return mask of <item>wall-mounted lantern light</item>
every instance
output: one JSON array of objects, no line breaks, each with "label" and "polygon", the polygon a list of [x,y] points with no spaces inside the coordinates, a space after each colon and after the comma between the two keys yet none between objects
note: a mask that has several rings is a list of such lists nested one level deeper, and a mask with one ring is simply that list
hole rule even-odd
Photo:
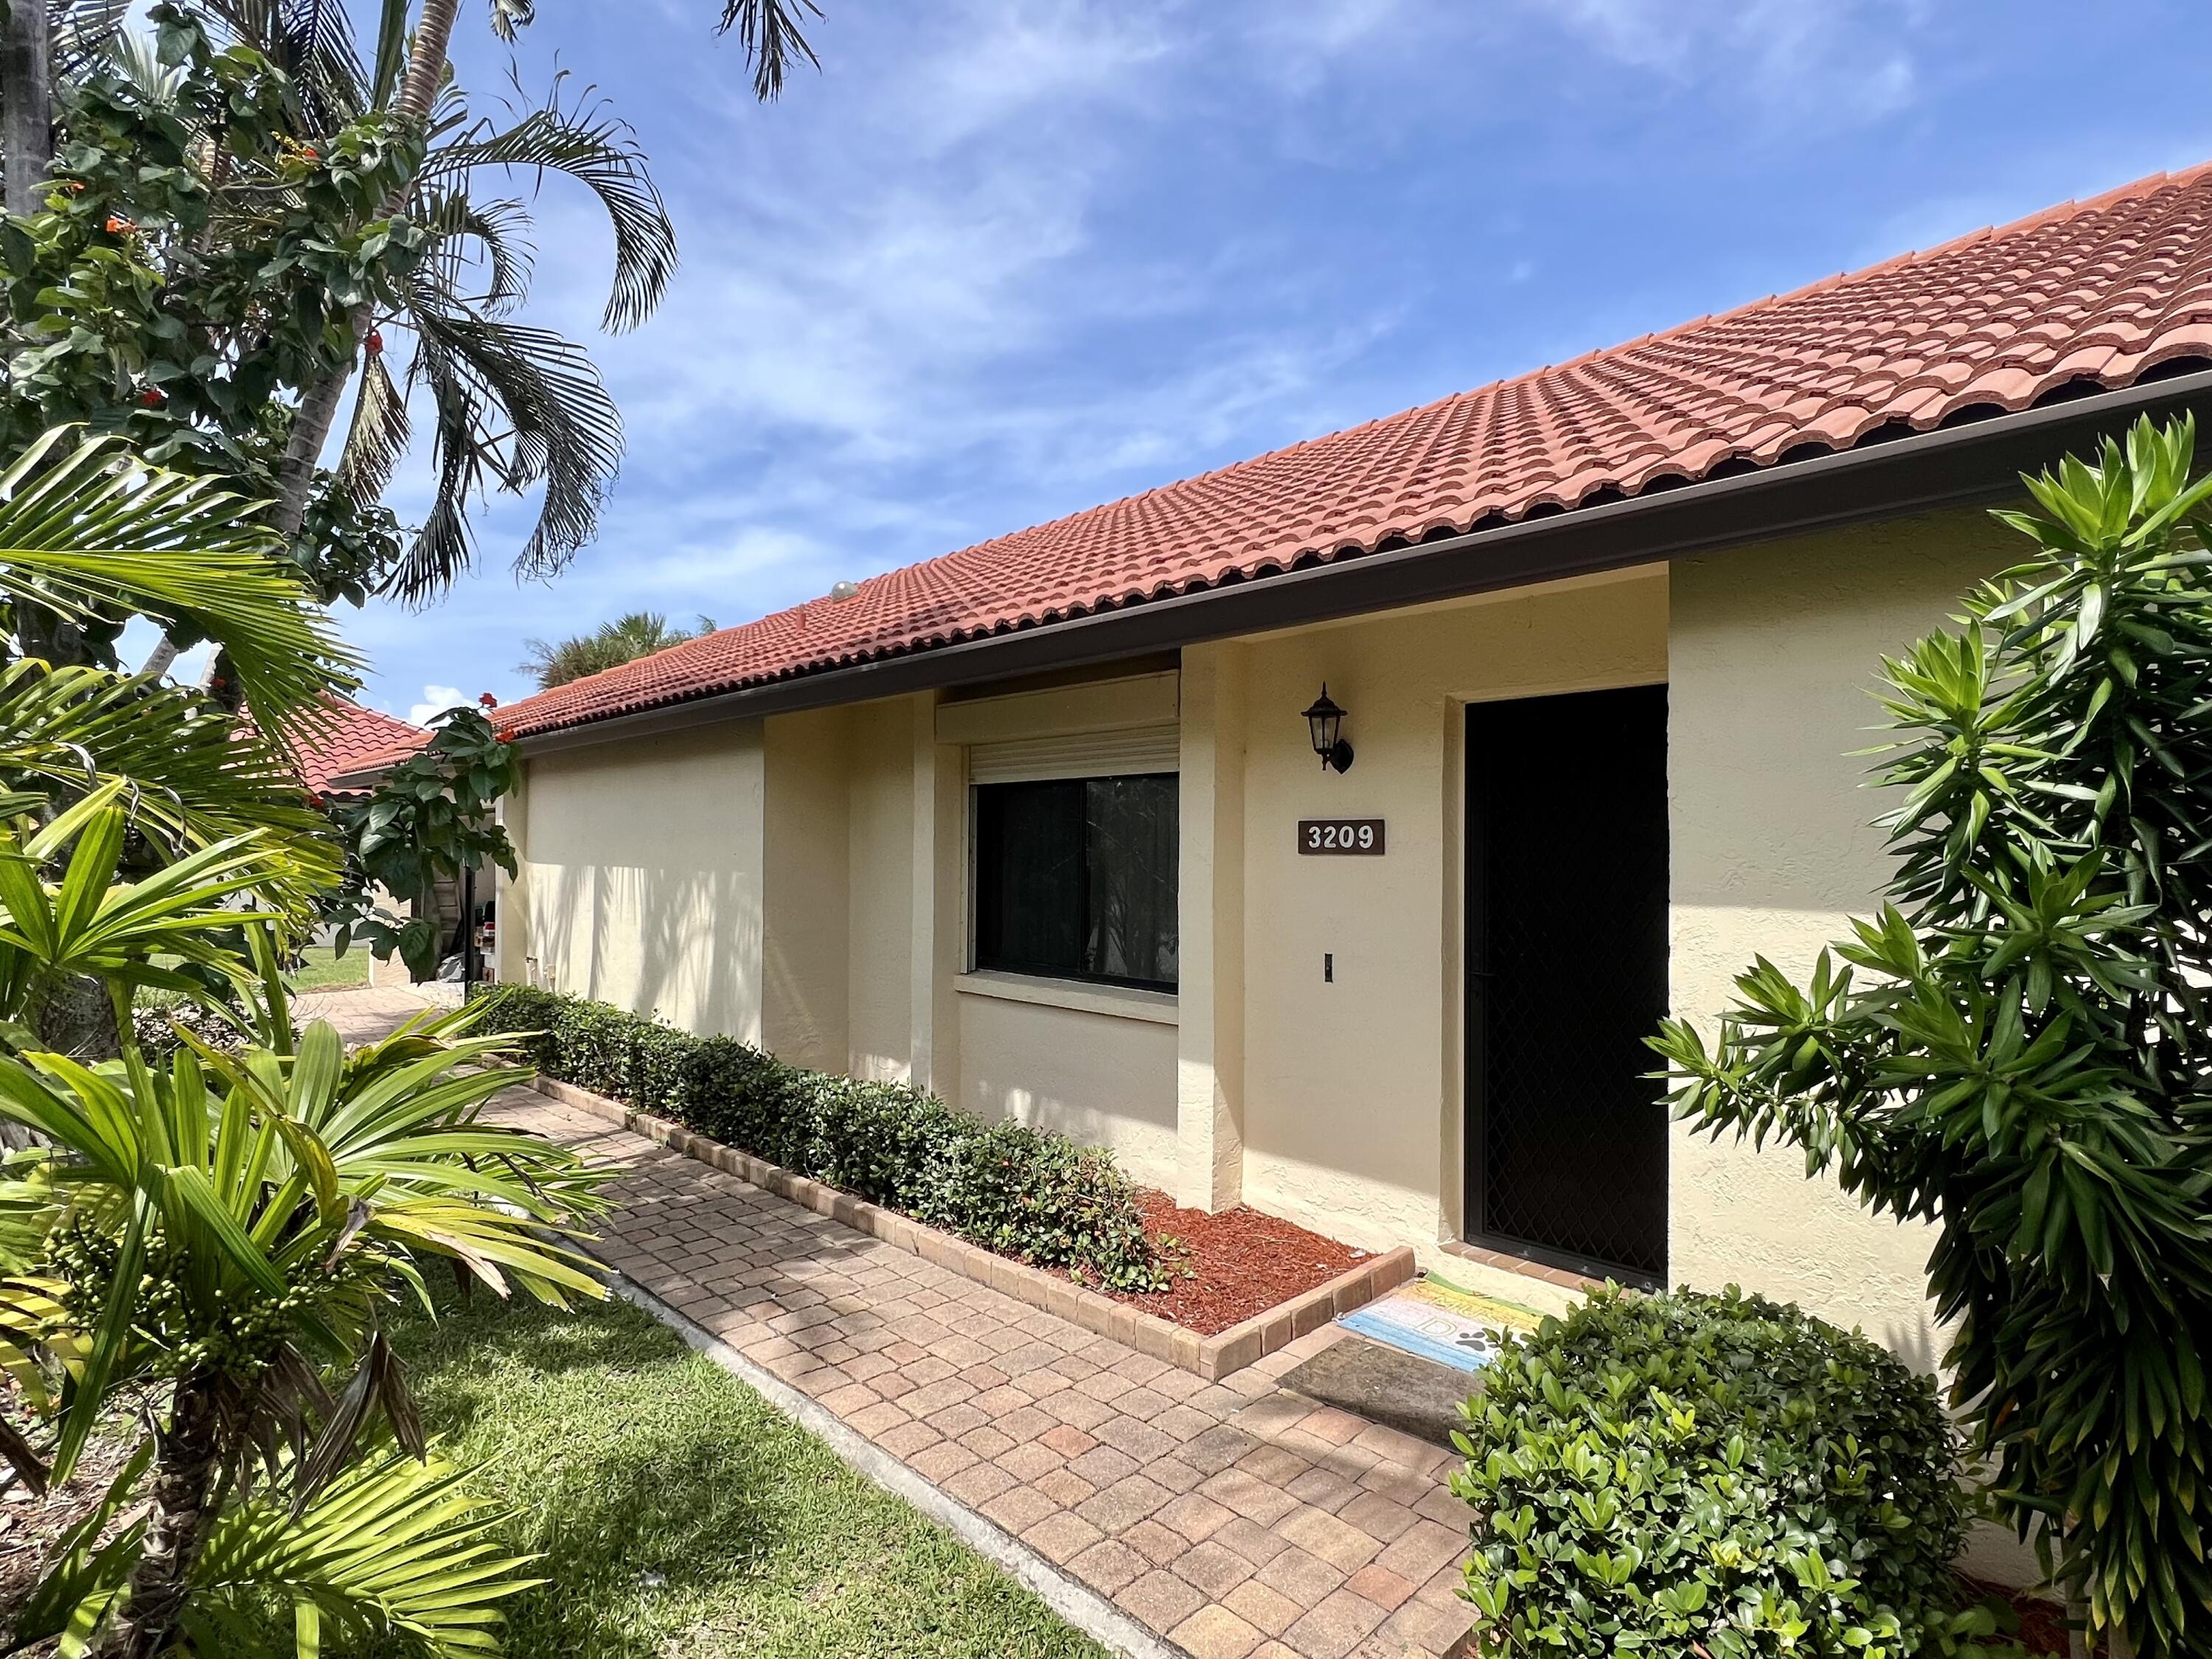
[{"label": "wall-mounted lantern light", "polygon": [[1324,767],[1342,773],[1349,771],[1354,758],[1352,746],[1340,736],[1346,712],[1328,697],[1325,682],[1320,697],[1304,711],[1315,752],[1321,757]]}]

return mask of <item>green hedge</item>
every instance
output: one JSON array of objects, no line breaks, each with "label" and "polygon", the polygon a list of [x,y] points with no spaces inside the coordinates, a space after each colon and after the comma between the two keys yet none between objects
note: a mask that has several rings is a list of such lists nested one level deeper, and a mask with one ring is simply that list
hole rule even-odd
[{"label": "green hedge", "polygon": [[698,1037],[610,1006],[515,985],[489,994],[486,1029],[522,1034],[521,1048],[542,1074],[620,1099],[757,1156],[1025,1262],[1066,1270],[1079,1281],[1133,1291],[1165,1289],[1170,1270],[1145,1231],[1132,1185],[1109,1154],[1015,1122],[987,1126],[908,1085],[862,1081],[797,1069],[732,1038]]},{"label": "green hedge", "polygon": [[1478,1511],[1466,1577],[1480,1652],[1500,1658],[1595,1659],[1617,1653],[1856,1656],[1869,1659],[1958,1653],[1996,1623],[1986,1609],[1962,1612],[1951,1563],[1962,1540],[1966,1511],[1954,1437],[1933,1383],[1865,1339],[1731,1287],[1725,1294],[1637,1295],[1609,1289],[1513,1345],[1486,1370],[1460,1443],[1469,1457],[1451,1484]]}]

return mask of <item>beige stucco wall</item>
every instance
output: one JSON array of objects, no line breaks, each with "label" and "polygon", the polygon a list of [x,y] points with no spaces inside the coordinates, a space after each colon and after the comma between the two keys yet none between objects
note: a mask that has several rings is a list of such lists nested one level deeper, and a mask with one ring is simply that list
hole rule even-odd
[{"label": "beige stucco wall", "polygon": [[789,1063],[817,1070],[843,1071],[848,1062],[848,922],[850,885],[848,831],[850,710],[840,708],[769,717],[764,722],[763,933],[761,1029],[768,1049]]},{"label": "beige stucco wall", "polygon": [[914,920],[914,709],[902,698],[860,705],[852,710],[849,744],[850,787],[847,823],[849,898],[847,911],[847,1071],[854,1077],[904,1082],[911,1078],[912,1006],[909,981]]},{"label": "beige stucco wall", "polygon": [[[1885,803],[1866,784],[1869,759],[1850,755],[1875,743],[1877,659],[1942,623],[1970,586],[2017,556],[2018,541],[1978,513],[1886,524],[1677,563],[1673,585],[1670,691],[1673,902],[1670,999],[1676,1013],[1711,1026],[1738,974],[1759,953],[1795,975],[1875,900],[1887,867],[1881,833],[1869,826]],[[1866,1332],[1925,1367],[1939,1352],[1923,1293],[1928,1237],[1919,1227],[1874,1219],[1827,1181],[1808,1182],[1795,1152],[1710,1142],[1676,1128],[1669,1249],[1674,1279],[1711,1286],[1740,1281]]]},{"label": "beige stucco wall", "polygon": [[1150,1186],[1173,1188],[1176,1166],[1176,1030],[1173,1024],[1070,1006],[1011,1000],[969,990],[958,998],[963,1088],[958,1103],[989,1121],[1008,1117],[1113,1150],[1133,1178]]},{"label": "beige stucco wall", "polygon": [[689,1030],[761,1040],[762,889],[764,771],[761,724],[740,721],[665,737],[561,752],[530,760],[522,813],[524,875],[502,900],[502,973],[527,979],[533,957],[540,983],[642,1012],[656,1012]]},{"label": "beige stucco wall", "polygon": [[[1261,638],[1244,644],[1244,939],[1243,1194],[1251,1204],[1364,1247],[1413,1243],[1433,1262],[1438,1241],[1459,1233],[1461,749],[1467,702],[1656,682],[1666,678],[1668,583],[1663,570],[1647,570]],[[1297,819],[1333,816],[1384,818],[1388,852],[1380,858],[1300,856],[1294,843]],[[1344,732],[1357,751],[1352,770],[1342,775],[1320,768],[1299,714],[1323,684],[1349,714]],[[1323,954],[1334,956],[1334,983],[1323,982]]]}]

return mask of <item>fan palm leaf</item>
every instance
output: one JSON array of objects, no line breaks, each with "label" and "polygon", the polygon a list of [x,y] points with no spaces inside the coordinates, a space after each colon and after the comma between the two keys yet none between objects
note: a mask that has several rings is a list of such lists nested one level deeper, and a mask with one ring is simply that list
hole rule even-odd
[{"label": "fan palm leaf", "polygon": [[[313,1659],[330,1638],[354,1647],[395,1637],[440,1659],[463,1659],[497,1651],[498,1603],[541,1581],[526,1575],[536,1556],[512,1553],[501,1540],[513,1513],[469,1492],[469,1471],[436,1455],[422,1460],[388,1451],[344,1473],[299,1507],[272,1489],[230,1507],[215,1521],[190,1571],[190,1591],[179,1626],[194,1651],[253,1659]],[[112,1481],[105,1498],[58,1541],[52,1567],[13,1620],[10,1650],[58,1640],[63,1652],[81,1651],[120,1600],[147,1527],[142,1516],[106,1537],[145,1469],[151,1443]]]},{"label": "fan palm leaf", "polygon": [[[218,1520],[191,1574],[195,1592],[182,1626],[200,1652],[312,1656],[331,1637],[354,1646],[380,1637],[410,1638],[433,1655],[458,1656],[496,1652],[497,1603],[541,1581],[523,1576],[536,1557],[509,1553],[499,1536],[513,1513],[471,1493],[465,1484],[470,1472],[435,1457],[422,1462],[393,1453],[354,1469],[319,1492],[302,1512],[272,1495],[238,1506]],[[289,1604],[292,1632],[281,1635],[264,1616],[271,1596]]]},{"label": "fan palm leaf", "polygon": [[[222,1006],[207,988],[210,982],[229,985],[241,996],[258,989],[258,976],[227,945],[237,928],[282,920],[275,911],[240,906],[236,900],[291,875],[285,851],[258,831],[240,835],[191,850],[137,881],[115,878],[131,819],[120,802],[126,785],[112,779],[62,812],[26,841],[0,832],[0,1020],[21,1021],[40,990],[60,980],[96,975],[125,994],[144,988],[166,990]],[[59,879],[47,879],[44,871],[58,862]],[[201,978],[179,971],[185,964],[198,969]]]},{"label": "fan palm leaf", "polygon": [[[0,1116],[41,1133],[59,1153],[52,1175],[73,1210],[106,1216],[118,1255],[99,1316],[70,1336],[81,1363],[60,1384],[65,1402],[54,1464],[64,1476],[115,1386],[175,1360],[138,1317],[143,1253],[158,1233],[173,1290],[206,1318],[309,1285],[332,1293],[309,1298],[293,1313],[310,1362],[347,1363],[368,1343],[380,1274],[420,1288],[419,1264],[439,1258],[458,1264],[498,1295],[522,1291],[551,1304],[605,1293],[587,1259],[560,1240],[574,1217],[600,1206],[599,1177],[568,1149],[482,1115],[485,1103],[523,1074],[501,1062],[509,1038],[468,1036],[477,1011],[422,1017],[392,1036],[348,1054],[327,1023],[311,1024],[291,1055],[264,1048],[226,1055],[190,1037],[165,1069],[150,1068],[134,1053],[96,1068],[51,1053],[0,1057]],[[381,1387],[402,1388],[394,1367]]]},{"label": "fan palm leaf", "polygon": [[286,866],[273,872],[266,896],[281,908],[302,914],[342,873],[343,860],[325,817],[306,804],[292,761],[252,724],[242,724],[203,695],[139,677],[82,666],[54,668],[34,659],[0,666],[0,786],[36,792],[56,810],[117,782],[133,830],[148,839],[163,858],[173,858],[251,831],[266,831],[270,848],[283,852]]},{"label": "fan palm leaf", "polygon": [[80,440],[70,428],[49,430],[0,472],[0,596],[82,623],[121,611],[142,612],[169,629],[212,639],[227,653],[245,696],[269,730],[282,733],[325,693],[355,686],[360,659],[344,645],[301,584],[285,573],[276,535],[254,520],[261,505],[198,479],[148,466],[115,437]]}]

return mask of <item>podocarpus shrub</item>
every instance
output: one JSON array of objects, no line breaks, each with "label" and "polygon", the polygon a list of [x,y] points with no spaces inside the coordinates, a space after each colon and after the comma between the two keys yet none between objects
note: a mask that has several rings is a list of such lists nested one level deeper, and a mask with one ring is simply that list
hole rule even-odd
[{"label": "podocarpus shrub", "polygon": [[1478,1611],[1478,1650],[1498,1659],[1607,1659],[1615,1653],[1862,1656],[1863,1659],[1949,1654],[1994,1623],[1984,1610],[1961,1611],[1950,1566],[1966,1523],[1955,1442],[1932,1382],[1865,1339],[1731,1287],[1726,1293],[1643,1296],[1609,1289],[1509,1347],[1486,1371],[1460,1444],[1469,1458],[1451,1485],[1477,1511],[1465,1586]]},{"label": "podocarpus shrub", "polygon": [[607,1005],[515,985],[494,992],[487,1029],[532,1033],[521,1046],[543,1074],[621,1099],[769,1161],[1030,1264],[1066,1269],[1081,1281],[1133,1291],[1164,1288],[1169,1273],[1142,1223],[1133,1186],[1108,1154],[1019,1124],[982,1125],[919,1089],[803,1071],[730,1037],[699,1037]]}]

